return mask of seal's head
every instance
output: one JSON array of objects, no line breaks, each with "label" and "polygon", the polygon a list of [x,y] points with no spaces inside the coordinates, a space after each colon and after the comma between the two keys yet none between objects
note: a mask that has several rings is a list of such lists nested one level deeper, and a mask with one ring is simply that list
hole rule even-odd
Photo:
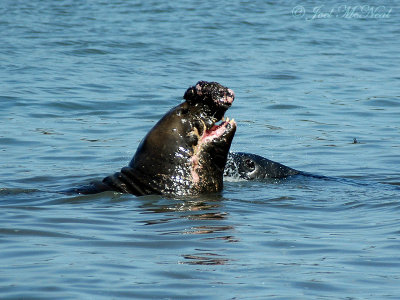
[{"label": "seal's head", "polygon": [[195,86],[188,88],[184,95],[184,99],[192,106],[198,106],[202,107],[203,113],[209,117],[209,121],[211,121],[214,123],[218,121],[223,117],[225,112],[232,104],[234,100],[235,95],[232,90],[227,88],[216,82],[199,81]]},{"label": "seal's head", "polygon": [[[233,91],[216,82],[199,81],[196,85],[188,88],[183,97],[186,101],[172,109],[156,124],[143,140],[139,146],[136,153],[129,166],[129,178],[135,177],[136,185],[141,188],[139,192],[128,189],[125,191],[137,194],[149,194],[154,193],[176,195],[189,195],[210,192],[216,192],[222,190],[223,180],[223,172],[229,150],[236,128],[236,121],[223,118],[226,110],[231,106],[235,96]],[[220,124],[216,123],[222,120]]]},{"label": "seal's head", "polygon": [[249,153],[237,152],[229,153],[227,161],[224,172],[224,176],[232,177],[238,179],[250,180],[254,180],[277,179],[286,178],[286,177],[299,174],[300,172],[296,170],[276,162],[270,160],[258,155]]}]

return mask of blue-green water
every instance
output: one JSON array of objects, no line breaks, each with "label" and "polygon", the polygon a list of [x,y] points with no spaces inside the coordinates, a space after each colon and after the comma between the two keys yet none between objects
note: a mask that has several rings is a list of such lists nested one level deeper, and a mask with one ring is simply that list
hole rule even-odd
[{"label": "blue-green water", "polygon": [[[350,1],[326,3],[314,1],[219,1],[214,3],[205,1],[20,1],[2,0],[0,8],[0,299],[330,299],[400,299],[400,192],[397,188],[400,183],[400,75],[399,6],[392,1],[373,1],[366,6]],[[275,182],[248,182],[227,180],[222,194],[177,200],[154,196],[138,197],[109,193],[87,196],[68,196],[53,192],[72,188],[115,172],[130,161],[140,140],[163,114],[181,101],[184,91],[199,80],[217,81],[235,90],[236,100],[226,116],[234,117],[239,126],[231,150],[256,153],[294,168],[316,174],[346,178],[354,181],[329,180],[301,177]]]}]

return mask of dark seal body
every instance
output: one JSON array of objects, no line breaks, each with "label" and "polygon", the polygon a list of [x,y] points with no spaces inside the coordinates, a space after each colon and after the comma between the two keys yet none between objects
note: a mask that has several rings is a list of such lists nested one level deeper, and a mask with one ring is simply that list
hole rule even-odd
[{"label": "dark seal body", "polygon": [[200,81],[194,86],[189,88],[183,97],[186,101],[175,107],[165,114],[159,122],[152,128],[139,145],[133,158],[127,167],[122,168],[120,172],[104,178],[102,182],[94,183],[89,186],[76,189],[77,192],[85,194],[96,193],[109,190],[137,195],[155,194],[176,195],[192,195],[204,193],[221,191],[223,186],[223,172],[229,150],[236,128],[235,121],[227,119],[219,125],[215,124],[222,119],[226,110],[230,107],[234,99],[233,91],[215,82],[208,82]]}]

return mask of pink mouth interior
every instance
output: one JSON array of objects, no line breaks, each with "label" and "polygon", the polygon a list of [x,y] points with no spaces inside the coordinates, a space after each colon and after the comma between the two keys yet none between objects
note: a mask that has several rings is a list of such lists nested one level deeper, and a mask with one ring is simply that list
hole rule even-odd
[{"label": "pink mouth interior", "polygon": [[208,131],[207,129],[201,139],[202,142],[208,142],[222,135],[226,130],[226,125],[229,123],[225,121],[220,125],[213,125]]}]

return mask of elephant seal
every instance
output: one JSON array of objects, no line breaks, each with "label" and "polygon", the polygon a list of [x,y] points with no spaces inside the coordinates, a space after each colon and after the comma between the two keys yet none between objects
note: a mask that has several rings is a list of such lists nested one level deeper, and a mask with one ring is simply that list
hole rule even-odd
[{"label": "elephant seal", "polygon": [[270,178],[275,179],[279,179],[288,177],[293,175],[304,174],[304,173],[286,166],[282,164],[275,162],[263,157],[255,154],[239,152],[230,152],[228,155],[227,161],[224,172],[224,176],[238,178],[248,180],[261,180]]},{"label": "elephant seal", "polygon": [[215,124],[223,119],[226,110],[231,106],[235,96],[233,91],[216,82],[199,81],[193,86],[187,89],[183,97],[186,101],[173,108],[162,117],[143,139],[130,163],[119,172],[105,178],[100,182],[94,183],[74,190],[82,194],[91,194],[106,191],[114,191],[138,195],[159,194],[175,196],[193,195],[221,191],[223,186],[223,172],[230,146],[236,130],[236,124],[234,120],[224,119],[221,124]]}]

